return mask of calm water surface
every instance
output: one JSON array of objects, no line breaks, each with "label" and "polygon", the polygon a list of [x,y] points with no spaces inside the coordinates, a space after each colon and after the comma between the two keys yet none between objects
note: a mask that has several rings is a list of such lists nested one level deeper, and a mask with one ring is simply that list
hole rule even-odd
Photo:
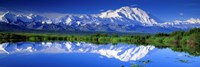
[{"label": "calm water surface", "polygon": [[[137,46],[133,44],[124,44],[120,43],[115,45],[109,44],[104,44],[98,45],[90,43],[80,42],[20,42],[16,43],[4,43],[0,44],[0,67],[122,67],[122,65],[125,67],[129,67],[134,64],[135,64],[146,67],[200,67],[200,57],[198,56],[192,56],[187,53],[181,52],[176,52],[172,50],[169,48],[159,49],[153,46]],[[188,61],[186,62],[182,62],[179,60]],[[148,61],[150,62],[145,62]]]}]

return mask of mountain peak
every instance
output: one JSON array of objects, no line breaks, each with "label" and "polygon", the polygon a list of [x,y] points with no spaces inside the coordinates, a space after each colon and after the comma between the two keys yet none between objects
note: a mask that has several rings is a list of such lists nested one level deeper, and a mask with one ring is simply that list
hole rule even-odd
[{"label": "mountain peak", "polygon": [[125,6],[118,9],[125,10],[138,10],[138,11],[142,10],[142,9],[135,7]]},{"label": "mountain peak", "polygon": [[4,13],[3,16],[8,15],[15,15],[9,11],[8,11]]},{"label": "mountain peak", "polygon": [[116,10],[122,10],[135,12],[133,11],[144,11],[142,9],[135,7],[126,6],[122,7]]},{"label": "mountain peak", "polygon": [[3,14],[4,15],[9,14],[11,12],[9,11],[8,11]]},{"label": "mountain peak", "polygon": [[126,6],[119,8],[122,9],[126,9],[124,10],[131,9],[132,9],[132,7]]},{"label": "mountain peak", "polygon": [[5,12],[2,16],[6,18],[8,21],[12,22],[17,21],[16,15],[10,12],[10,11],[6,11],[8,12]]},{"label": "mountain peak", "polygon": [[152,18],[151,17],[149,14],[141,9],[137,8],[134,8],[127,6],[124,7],[122,7],[118,9],[114,10],[109,10],[100,14],[99,17],[102,18],[118,19],[123,20],[121,19],[126,20],[128,20],[126,22],[132,23],[136,23],[137,21],[137,25],[139,21],[139,24],[150,25],[157,24],[157,21]]}]

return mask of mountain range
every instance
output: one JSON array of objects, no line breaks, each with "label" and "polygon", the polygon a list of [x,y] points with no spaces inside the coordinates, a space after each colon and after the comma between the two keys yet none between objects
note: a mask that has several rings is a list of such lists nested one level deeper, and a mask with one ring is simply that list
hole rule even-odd
[{"label": "mountain range", "polygon": [[173,22],[164,22],[150,14],[139,8],[135,8],[127,6],[114,10],[110,10],[103,12],[99,14],[67,14],[66,16],[54,18],[51,18],[43,16],[32,14],[27,15],[23,14],[18,14],[10,12],[5,12],[4,14],[0,15],[0,30],[5,30],[3,31],[10,30],[25,30],[29,31],[33,30],[46,31],[72,31],[91,31],[96,32],[100,31],[107,32],[124,32],[129,33],[127,32],[135,33],[133,32],[148,33],[154,33],[163,32],[167,33],[178,30],[187,30],[193,28],[199,28],[200,26],[200,19],[198,19],[192,18],[185,21],[181,21],[177,20]]}]

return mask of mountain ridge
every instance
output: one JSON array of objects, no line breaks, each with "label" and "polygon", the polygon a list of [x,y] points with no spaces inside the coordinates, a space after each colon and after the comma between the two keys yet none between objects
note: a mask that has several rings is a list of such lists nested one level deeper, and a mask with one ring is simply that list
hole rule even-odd
[{"label": "mountain ridge", "polygon": [[[14,14],[10,12],[7,12],[2,15],[0,15],[0,22],[9,24],[19,26],[26,29],[43,30],[65,31],[104,31],[123,32],[141,32],[148,33],[167,32],[171,32],[177,30],[187,30],[185,29],[200,27],[200,24],[195,25],[196,23],[181,24],[180,22],[179,24],[172,22],[173,23],[161,22],[158,18],[154,19],[154,16],[151,16],[151,14],[149,14],[141,9],[137,8],[134,8],[127,6],[114,10],[110,10],[103,12],[99,14],[80,14],[82,15],[69,14],[63,17],[55,18],[51,18],[45,17],[38,15],[31,14],[27,15],[18,14]],[[184,26],[186,25],[191,25],[189,26],[184,28],[180,26]]]}]

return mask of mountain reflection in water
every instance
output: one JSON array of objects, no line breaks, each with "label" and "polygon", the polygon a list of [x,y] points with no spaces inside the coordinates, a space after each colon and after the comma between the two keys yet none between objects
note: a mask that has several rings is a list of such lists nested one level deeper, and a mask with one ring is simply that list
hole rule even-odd
[{"label": "mountain reflection in water", "polygon": [[140,59],[146,56],[150,51],[154,50],[155,47],[153,46],[138,46],[130,45],[120,44],[114,45],[110,44],[104,45],[97,45],[89,43],[81,42],[19,42],[17,43],[4,43],[0,45],[0,53],[14,54],[19,53],[53,53],[94,53],[99,54],[108,58],[115,58],[121,61],[126,61],[124,62],[131,61],[135,61]]}]

